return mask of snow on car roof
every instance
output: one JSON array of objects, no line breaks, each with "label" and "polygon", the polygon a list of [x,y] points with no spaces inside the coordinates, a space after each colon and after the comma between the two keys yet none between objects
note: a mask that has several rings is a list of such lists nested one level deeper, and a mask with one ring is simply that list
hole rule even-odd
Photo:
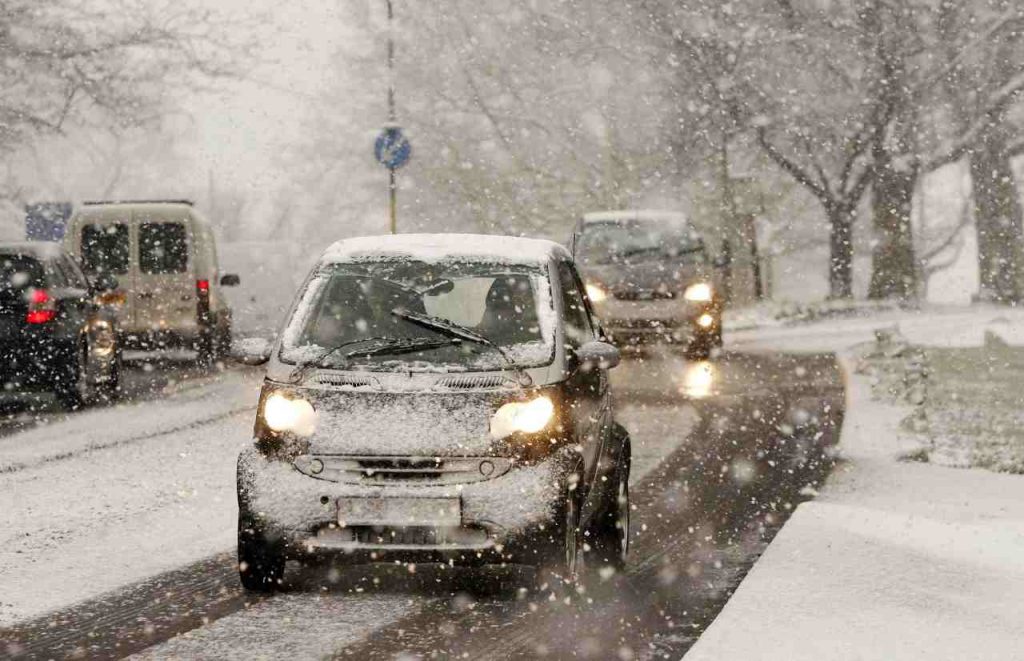
[{"label": "snow on car roof", "polygon": [[642,220],[665,221],[683,223],[687,222],[687,215],[680,211],[650,210],[639,209],[641,210],[624,210],[593,212],[584,214],[583,219],[584,223],[632,220]]},{"label": "snow on car roof", "polygon": [[329,247],[322,255],[320,263],[334,263],[378,257],[411,257],[425,261],[441,261],[450,259],[492,261],[503,263],[544,264],[553,257],[569,257],[568,252],[559,244],[546,240],[497,235],[440,233],[436,234],[403,234],[360,237],[338,241]]}]

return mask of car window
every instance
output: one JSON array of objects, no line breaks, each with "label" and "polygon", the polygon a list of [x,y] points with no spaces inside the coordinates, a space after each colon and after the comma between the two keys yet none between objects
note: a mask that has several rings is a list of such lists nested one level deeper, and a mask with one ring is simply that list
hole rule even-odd
[{"label": "car window", "polygon": [[180,273],[187,271],[188,263],[188,244],[186,228],[182,223],[144,223],[139,226],[139,268],[142,273],[155,274]]},{"label": "car window", "polygon": [[53,259],[55,260],[45,262],[44,266],[47,276],[48,285],[52,287],[67,287],[70,282],[66,272],[62,259]]},{"label": "car window", "polygon": [[576,256],[584,264],[631,264],[657,262],[670,262],[674,264],[704,264],[707,260],[703,239],[689,226],[675,226],[640,220],[623,220],[587,223],[577,241]]},{"label": "car window", "polygon": [[83,226],[81,240],[82,265],[85,272],[91,274],[105,273],[118,274],[124,274],[128,272],[129,260],[129,232],[127,224],[94,224]]},{"label": "car window", "polygon": [[69,257],[65,257],[59,260],[69,286],[87,290],[89,286],[88,280],[75,261]]},{"label": "car window", "polygon": [[594,339],[594,332],[579,283],[579,279],[571,265],[562,261],[558,266],[558,273],[565,318],[565,333],[568,343],[574,346],[578,346]]},{"label": "car window", "polygon": [[[553,355],[553,317],[549,283],[544,270],[481,262],[431,263],[400,259],[384,259],[377,261],[336,265],[314,279],[285,331],[283,356],[289,361],[303,361],[321,354],[325,349],[372,338],[399,340],[436,340],[444,334],[409,321],[392,312],[398,309],[461,326],[492,341],[521,366],[549,364]],[[489,370],[505,364],[502,354],[479,344],[459,343],[418,353],[361,357],[361,362],[369,369],[389,370],[396,362],[406,361],[403,369],[435,369],[438,364],[473,370]]]},{"label": "car window", "polygon": [[39,261],[33,257],[19,254],[0,254],[0,292],[20,291],[30,287],[39,287],[45,285],[45,277],[43,268]]}]

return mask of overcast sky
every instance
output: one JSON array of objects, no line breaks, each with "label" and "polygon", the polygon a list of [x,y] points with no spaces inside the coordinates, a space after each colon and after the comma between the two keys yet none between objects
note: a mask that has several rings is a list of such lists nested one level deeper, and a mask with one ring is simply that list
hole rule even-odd
[{"label": "overcast sky", "polygon": [[228,84],[221,93],[197,95],[185,101],[185,105],[196,120],[196,145],[182,149],[183,156],[195,163],[197,175],[204,181],[212,167],[219,183],[263,188],[271,182],[280,166],[274,159],[283,147],[299,136],[307,117],[306,113],[316,90],[326,76],[337,75],[338,69],[328,66],[344,34],[346,21],[341,14],[338,0],[295,0],[284,3],[274,0],[204,0],[217,7],[233,5],[247,11],[266,11],[271,21],[260,28],[264,64],[258,65],[250,74],[250,80]]}]

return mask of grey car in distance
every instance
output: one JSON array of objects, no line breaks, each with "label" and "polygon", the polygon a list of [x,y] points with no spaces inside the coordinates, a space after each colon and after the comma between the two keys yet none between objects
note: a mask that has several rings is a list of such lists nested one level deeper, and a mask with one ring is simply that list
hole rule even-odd
[{"label": "grey car in distance", "polygon": [[612,211],[587,214],[577,224],[571,241],[573,253],[585,281],[588,298],[601,320],[606,336],[620,344],[634,344],[651,341],[659,341],[683,344],[693,358],[706,358],[712,349],[722,345],[722,300],[718,279],[702,238],[681,213],[660,211]]}]

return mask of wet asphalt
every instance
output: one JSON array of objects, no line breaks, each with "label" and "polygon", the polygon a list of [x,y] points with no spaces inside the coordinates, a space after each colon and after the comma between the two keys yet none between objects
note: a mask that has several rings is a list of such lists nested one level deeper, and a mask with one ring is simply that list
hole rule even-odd
[{"label": "wet asphalt", "polygon": [[[518,570],[419,568],[414,575],[402,567],[337,568],[319,565],[291,571],[284,595],[258,598],[247,596],[238,585],[233,550],[76,606],[0,632],[0,653],[23,658],[121,658],[144,650],[150,657],[202,655],[204,630],[229,623],[218,635],[239,658],[278,658],[288,652],[284,645],[296,622],[260,621],[260,636],[240,635],[249,615],[290,598],[329,598],[342,607],[376,594],[404,605],[397,620],[374,628],[368,636],[339,633],[327,656],[338,658],[407,659],[679,659],[708,625],[798,503],[810,497],[832,467],[831,450],[838,438],[843,412],[843,383],[833,356],[726,353],[707,363],[690,363],[669,347],[629,355],[611,378],[618,407],[629,408],[633,435],[658,435],[671,448],[653,470],[632,485],[632,545],[627,570],[616,575],[589,575],[581,592],[566,595],[525,591],[526,577]],[[693,425],[674,424],[683,409],[692,411]],[[194,636],[198,644],[173,646]],[[152,647],[170,639],[171,646]]]}]

